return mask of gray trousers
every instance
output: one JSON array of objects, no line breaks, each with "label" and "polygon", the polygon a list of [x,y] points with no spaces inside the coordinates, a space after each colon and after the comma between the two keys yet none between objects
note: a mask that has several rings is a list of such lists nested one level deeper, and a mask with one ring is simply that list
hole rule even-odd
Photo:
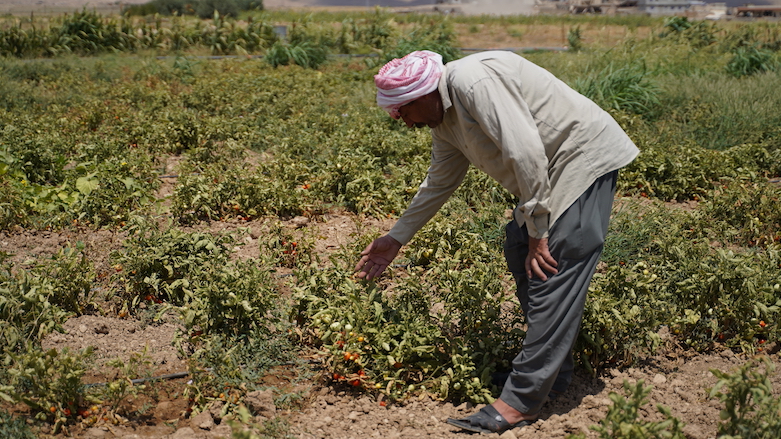
[{"label": "gray trousers", "polygon": [[589,284],[601,254],[607,229],[616,186],[617,170],[599,178],[554,224],[549,233],[549,250],[558,263],[558,273],[544,282],[535,276],[531,280],[526,276],[525,261],[528,251],[528,235],[525,225],[521,228],[515,220],[506,226],[505,259],[516,280],[518,298],[526,317],[527,333],[520,353],[512,362],[513,369],[504,386],[500,398],[513,408],[527,414],[536,414],[545,402],[550,391],[564,392],[571,382],[574,365],[572,350],[579,331]]}]

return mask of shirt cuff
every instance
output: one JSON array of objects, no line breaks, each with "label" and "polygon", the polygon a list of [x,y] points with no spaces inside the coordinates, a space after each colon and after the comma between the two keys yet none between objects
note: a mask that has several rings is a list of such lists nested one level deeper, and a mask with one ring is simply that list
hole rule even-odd
[{"label": "shirt cuff", "polygon": [[546,214],[535,216],[527,217],[523,215],[519,208],[516,208],[513,213],[516,221],[518,222],[519,226],[526,225],[528,234],[531,237],[537,239],[543,239],[548,238],[550,225],[549,223],[550,215]]},{"label": "shirt cuff", "polygon": [[401,225],[397,222],[387,234],[396,240],[403,245],[406,245],[411,239],[418,230],[411,230],[407,227]]}]

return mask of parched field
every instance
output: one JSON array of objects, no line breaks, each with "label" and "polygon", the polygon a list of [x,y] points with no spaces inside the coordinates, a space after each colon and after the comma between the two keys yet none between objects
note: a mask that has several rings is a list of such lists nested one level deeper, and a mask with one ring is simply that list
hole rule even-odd
[{"label": "parched field", "polygon": [[[781,305],[780,102],[778,67],[781,31],[770,23],[713,23],[628,17],[446,17],[388,12],[288,11],[244,12],[240,19],[106,17],[87,11],[67,16],[5,22],[0,28],[0,350],[0,437],[250,438],[463,437],[443,421],[468,414],[497,395],[497,380],[523,343],[524,323],[501,252],[504,225],[516,200],[489,178],[473,169],[445,207],[405,248],[390,273],[375,284],[351,276],[359,252],[373,238],[390,229],[415,192],[429,165],[429,129],[409,130],[375,106],[372,76],[384,61],[415,49],[435,49],[451,60],[464,55],[458,48],[515,48],[609,110],[641,149],[641,156],[621,172],[609,238],[592,287],[575,353],[579,366],[570,390],[544,407],[536,424],[503,434],[503,438],[710,438],[752,430],[757,438],[775,438],[780,427],[779,309]],[[280,23],[289,26],[287,42],[272,31]]]},{"label": "parched field", "polygon": [[[565,438],[572,433],[584,432],[604,419],[611,405],[610,392],[624,395],[623,382],[635,383],[641,381],[652,387],[648,405],[641,410],[642,419],[661,420],[655,404],[665,405],[686,425],[682,428],[688,438],[715,438],[722,404],[707,394],[717,381],[711,370],[732,371],[746,363],[751,357],[717,345],[707,353],[697,353],[673,343],[669,348],[643,358],[629,368],[609,367],[594,375],[578,370],[570,392],[546,405],[534,425],[503,434],[502,438]],[[303,366],[277,366],[265,383],[277,397],[290,392],[301,396],[292,406],[266,401],[263,416],[283,418],[287,425],[277,437],[318,438],[452,438],[466,436],[444,422],[449,417],[461,417],[472,413],[477,407],[469,402],[442,401],[428,397],[381,405],[383,395],[354,390],[352,386],[329,382],[318,358],[305,349]],[[81,349],[94,346],[95,364],[85,376],[84,382],[104,382],[116,378],[116,369],[106,366],[106,361],[117,358],[128,359],[146,348],[150,367],[148,375],[161,376],[189,370],[185,360],[173,345],[182,326],[173,315],[151,324],[138,317],[119,318],[110,314],[93,313],[68,319],[63,325],[63,332],[52,333],[42,340],[43,349]],[[187,415],[188,401],[182,394],[190,377],[179,377],[156,383],[153,397],[146,390],[124,402],[123,409],[131,413],[146,408],[143,415],[117,422],[78,422],[69,429],[70,436],[85,438],[111,437],[130,438],[230,438],[231,430],[215,410],[193,417]],[[122,232],[75,230],[66,233],[3,232],[1,242],[6,250],[22,259],[51,257],[51,252],[73,241],[85,241],[88,258],[104,262],[100,271],[113,271],[105,256],[127,237]],[[362,219],[346,213],[336,213],[300,227],[294,219],[283,221],[289,229],[318,235],[317,252],[325,258],[360,232],[355,223],[360,221],[367,230],[387,231],[394,222]],[[200,227],[213,233],[234,232],[244,237],[235,257],[249,259],[258,258],[258,240],[262,239],[266,221],[239,222],[231,220]],[[773,363],[779,367],[777,344],[768,349]],[[770,382],[775,389],[781,388],[781,378],[773,372]],[[28,413],[20,406],[18,414]]]}]

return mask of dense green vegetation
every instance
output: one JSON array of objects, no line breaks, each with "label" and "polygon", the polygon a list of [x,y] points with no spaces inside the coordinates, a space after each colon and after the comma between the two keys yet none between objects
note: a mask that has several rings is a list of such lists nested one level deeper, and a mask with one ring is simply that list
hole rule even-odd
[{"label": "dense green vegetation", "polygon": [[[426,172],[430,139],[427,130],[409,130],[375,106],[372,76],[382,61],[414,49],[435,49],[457,58],[450,20],[401,17],[379,12],[344,17],[337,28],[309,17],[296,22],[285,41],[277,40],[269,21],[255,20],[244,27],[220,18],[201,23],[176,18],[166,24],[124,18],[107,20],[88,12],[59,18],[41,28],[20,22],[0,32],[0,37],[0,191],[0,231],[112,227],[128,234],[122,248],[111,256],[117,272],[103,281],[77,242],[68,245],[51,258],[21,268],[0,252],[0,346],[5,367],[0,373],[0,397],[29,405],[42,420],[66,426],[81,408],[72,405],[86,394],[114,411],[131,390],[118,384],[98,394],[80,385],[90,353],[42,352],[39,340],[73,314],[104,312],[149,319],[171,311],[182,319],[195,378],[188,391],[196,412],[220,395],[237,395],[224,409],[237,415],[244,394],[260,387],[258,377],[273,366],[290,360],[301,345],[315,348],[324,356],[329,379],[401,400],[420,393],[479,402],[491,399],[490,374],[506,368],[525,334],[501,253],[505,210],[513,207],[513,198],[489,178],[473,170],[450,202],[409,244],[400,263],[381,283],[358,282],[351,273],[357,254],[374,236],[368,230],[326,262],[313,251],[316,236],[294,236],[285,228],[272,225],[259,242],[262,258],[248,262],[232,261],[229,253],[241,237],[186,231],[185,226],[207,221],[277,219],[300,215],[316,220],[335,210],[363,216],[394,217],[404,210]],[[578,51],[525,54],[609,110],[638,144],[642,155],[620,173],[619,198],[601,267],[594,280],[576,353],[581,366],[592,369],[629,364],[669,343],[705,352],[720,343],[747,353],[762,352],[765,343],[778,341],[781,298],[780,196],[781,148],[777,61],[781,38],[776,26],[761,23],[730,26],[676,20],[657,24],[650,36],[607,48],[581,45]],[[181,158],[169,208],[155,197],[167,157]],[[210,60],[194,56],[205,47],[213,53],[262,53],[263,59],[234,58]],[[295,291],[283,301],[276,269],[293,268],[286,283]],[[380,57],[328,58],[325,53],[372,53]],[[130,375],[142,366],[142,359],[116,367]],[[561,23],[577,25],[584,19],[561,18]],[[77,59],[66,53],[103,54]],[[643,399],[643,389],[637,388],[634,405]],[[621,17],[611,24],[633,26]]]}]

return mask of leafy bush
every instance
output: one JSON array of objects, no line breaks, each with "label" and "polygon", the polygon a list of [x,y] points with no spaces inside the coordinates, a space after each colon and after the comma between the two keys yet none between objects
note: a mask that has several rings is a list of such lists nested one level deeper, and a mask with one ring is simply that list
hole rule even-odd
[{"label": "leafy bush", "polygon": [[154,0],[143,4],[137,5],[132,5],[125,8],[123,12],[129,15],[149,15],[157,13],[165,15],[196,15],[201,18],[206,19],[212,18],[215,11],[219,14],[225,16],[230,15],[236,17],[240,11],[257,10],[263,10],[263,0],[226,0],[222,1],[208,0],[195,0],[191,1],[179,0]]},{"label": "leafy bush", "polygon": [[120,32],[117,23],[112,20],[107,20],[98,14],[84,9],[83,11],[64,16],[59,26],[53,33],[54,41],[53,47],[47,49],[53,53],[64,50],[81,54],[92,54],[104,51],[128,51],[134,49],[133,40],[127,35]]},{"label": "leafy bush", "polygon": [[339,269],[318,269],[315,265],[297,270],[296,302],[297,321],[311,328],[311,336],[325,353],[333,381],[380,392],[396,400],[420,394],[482,402],[490,401],[490,374],[499,369],[506,371],[523,338],[519,311],[507,306],[510,299],[501,293],[505,281],[504,264],[490,263],[469,260],[453,247],[453,257],[446,256],[426,269],[410,268],[412,273],[393,278],[394,288],[386,289],[372,283],[355,283],[350,273]]},{"label": "leafy bush", "polygon": [[9,414],[2,411],[0,411],[0,436],[9,439],[36,439],[36,436],[23,420],[16,418]]},{"label": "leafy bush", "polygon": [[753,46],[741,46],[736,49],[732,58],[728,63],[725,70],[731,75],[737,77],[749,76],[755,74],[773,71],[777,68],[773,52]]},{"label": "leafy bush", "polygon": [[667,33],[664,33],[663,36],[672,33],[680,33],[689,29],[692,27],[692,23],[688,19],[687,17],[679,16],[673,16],[665,19],[664,26]]},{"label": "leafy bush", "polygon": [[[198,272],[188,277],[164,286],[165,291],[181,289],[184,295],[181,301],[183,305],[180,309],[183,324],[188,330],[192,329],[208,334],[220,334],[228,336],[238,336],[250,333],[260,334],[266,331],[275,332],[281,316],[275,314],[279,306],[279,298],[272,269],[268,267],[258,267],[256,261],[230,263],[226,265],[209,263]],[[169,297],[175,295],[168,292]]]},{"label": "leafy bush", "polygon": [[716,370],[710,370],[719,379],[709,393],[710,398],[717,398],[726,406],[720,413],[721,422],[719,423],[718,434],[720,438],[769,439],[776,437],[781,428],[781,398],[773,395],[773,388],[769,376],[774,370],[773,364],[765,357],[761,357],[764,367],[764,371],[756,371],[760,362],[756,360],[749,361],[732,374]]},{"label": "leafy bush", "polygon": [[76,414],[78,405],[84,396],[84,389],[81,382],[92,354],[91,347],[82,352],[72,353],[65,348],[60,352],[53,349],[43,352],[39,348],[31,347],[24,352],[11,355],[8,373],[10,380],[8,385],[0,387],[0,397],[15,403],[23,403],[34,411],[36,419],[53,421],[55,433]]},{"label": "leafy bush", "polygon": [[[62,276],[60,269],[76,262],[76,266],[83,264],[75,261],[82,258],[77,255],[75,260],[66,261],[60,268],[57,261],[53,267],[42,266],[35,267],[29,272],[22,270],[14,272],[6,261],[0,269],[0,353],[4,354],[25,348],[29,343],[33,343],[59,327],[72,313],[56,305],[59,303],[71,308],[81,308],[79,301],[85,274],[77,272],[67,274],[75,276],[71,279],[58,277],[50,279],[47,275],[57,273]],[[68,258],[67,253],[62,256]]]},{"label": "leafy bush", "polygon": [[[642,407],[648,402],[648,396],[651,391],[651,387],[644,387],[644,383],[641,379],[635,385],[625,381],[624,386],[625,397],[614,392],[610,393],[609,397],[613,403],[609,408],[605,419],[601,421],[599,426],[590,426],[592,430],[598,432],[601,439],[684,439],[683,423],[671,415],[669,408],[660,405],[656,407],[664,418],[662,422],[646,421],[638,419]],[[585,434],[570,436],[571,439],[586,438]]]},{"label": "leafy bush", "polygon": [[140,228],[131,228],[132,233],[123,244],[125,250],[113,252],[111,256],[120,278],[127,281],[125,299],[137,305],[140,300],[167,300],[178,306],[186,303],[186,293],[184,289],[189,278],[201,272],[205,266],[224,265],[228,259],[228,246],[235,241],[230,235],[219,236],[198,232],[186,232],[173,228],[162,231],[149,227],[149,223],[142,223]]},{"label": "leafy bush", "polygon": [[383,47],[384,51],[383,55],[379,60],[381,65],[395,58],[400,58],[414,51],[421,50],[429,50],[441,55],[444,63],[463,57],[460,51],[456,46],[456,35],[450,22],[446,20],[441,20],[429,26],[417,26],[405,35],[400,38],[396,44],[389,47]]},{"label": "leafy bush", "polygon": [[755,183],[737,180],[724,179],[709,195],[701,209],[703,216],[711,221],[709,227],[716,230],[718,234],[722,236],[725,243],[747,247],[761,246],[766,247],[781,240],[781,214],[778,208],[781,192],[778,187],[763,182]]},{"label": "leafy bush", "polygon": [[276,67],[293,64],[306,68],[316,69],[326,61],[326,53],[323,47],[306,42],[294,45],[278,41],[268,49],[264,58],[265,62],[274,67]]},{"label": "leafy bush", "polygon": [[698,49],[712,44],[717,41],[716,34],[717,30],[715,25],[706,21],[697,21],[693,22],[689,21],[687,17],[677,16],[666,18],[664,24],[664,30],[660,36],[663,38],[675,38],[688,42],[693,48]]},{"label": "leafy bush", "polygon": [[580,27],[576,26],[568,30],[567,36],[568,50],[574,51],[578,51],[583,48],[582,35]]}]

